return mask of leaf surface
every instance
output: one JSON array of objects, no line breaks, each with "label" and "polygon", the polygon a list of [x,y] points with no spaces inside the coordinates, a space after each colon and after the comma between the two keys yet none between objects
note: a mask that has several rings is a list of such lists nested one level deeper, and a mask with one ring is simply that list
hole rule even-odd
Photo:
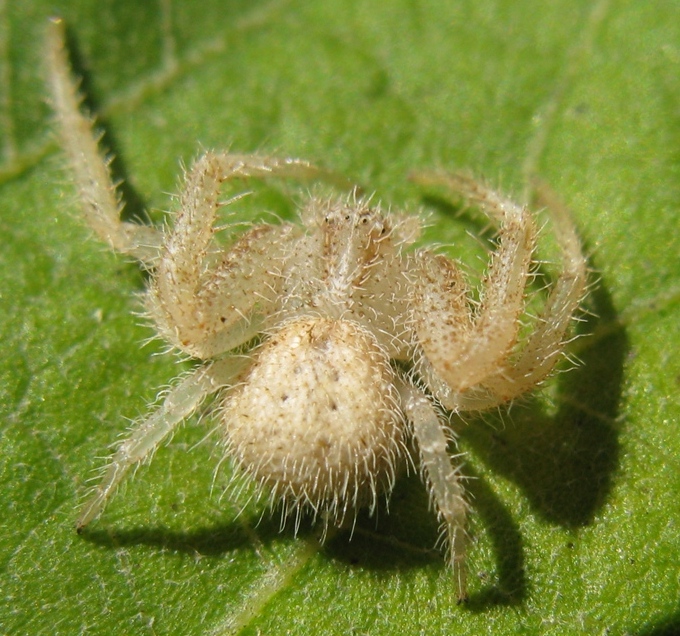
[{"label": "leaf surface", "polygon": [[[181,169],[206,147],[268,152],[307,158],[361,183],[395,209],[413,210],[432,201],[405,179],[411,170],[468,168],[521,197],[534,173],[550,184],[572,210],[600,281],[588,301],[589,316],[573,349],[584,365],[551,381],[540,395],[500,416],[472,422],[460,432],[473,504],[470,604],[457,607],[451,577],[434,545],[439,531],[418,476],[404,477],[377,521],[360,516],[353,536],[341,529],[321,546],[316,528],[279,532],[279,523],[229,487],[228,468],[220,473],[210,494],[219,454],[206,422],[190,422],[116,498],[96,525],[81,538],[72,530],[79,498],[113,442],[182,368],[157,342],[139,347],[153,333],[133,315],[145,280],[136,267],[102,248],[78,222],[73,196],[50,130],[41,47],[52,2],[0,2],[0,325],[0,422],[0,632],[16,634],[452,634],[669,634],[680,627],[680,424],[680,342],[680,11],[671,3],[499,0],[375,4],[364,0],[153,2],[70,0],[60,10],[69,27],[71,51],[91,107],[100,117],[131,216],[148,209],[155,220],[172,205]],[[435,204],[426,237],[451,243],[477,267],[470,227]],[[244,217],[268,209],[284,216],[293,213],[286,187],[272,187],[244,202]]]}]

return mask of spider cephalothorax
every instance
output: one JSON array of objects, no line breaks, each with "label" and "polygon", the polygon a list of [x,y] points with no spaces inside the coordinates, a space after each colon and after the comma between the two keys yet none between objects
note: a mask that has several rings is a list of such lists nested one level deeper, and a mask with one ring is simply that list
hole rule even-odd
[{"label": "spider cephalothorax", "polygon": [[172,224],[160,228],[121,221],[118,196],[88,119],[80,112],[77,88],[71,77],[58,21],[51,27],[49,53],[52,96],[63,143],[88,225],[115,250],[135,257],[151,272],[145,308],[160,337],[202,363],[177,382],[151,417],[137,423],[118,449],[76,523],[79,531],[99,515],[121,481],[211,395],[216,395],[225,455],[288,512],[307,508],[338,524],[363,505],[373,509],[380,493],[389,494],[400,466],[413,446],[434,507],[442,522],[461,597],[465,596],[465,524],[467,509],[460,473],[447,449],[452,436],[441,407],[455,413],[484,410],[506,403],[534,388],[550,373],[563,350],[567,329],[584,293],[586,264],[573,227],[562,209],[553,210],[553,223],[563,265],[532,328],[519,337],[534,257],[536,230],[530,211],[464,175],[428,174],[423,180],[445,187],[481,210],[498,229],[498,239],[479,299],[473,300],[458,263],[430,248],[413,249],[421,224],[416,217],[388,214],[355,193],[332,198],[309,196],[297,222],[261,223],[239,232],[225,247],[214,240],[216,218],[229,220],[229,209],[220,212],[220,190],[232,179],[281,177],[307,180],[329,176],[305,160],[208,152],[189,169]]}]

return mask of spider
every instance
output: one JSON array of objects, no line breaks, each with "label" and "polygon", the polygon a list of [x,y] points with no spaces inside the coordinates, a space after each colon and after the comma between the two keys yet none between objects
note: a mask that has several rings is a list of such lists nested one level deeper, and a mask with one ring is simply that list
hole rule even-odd
[{"label": "spider", "polygon": [[151,273],[144,307],[157,333],[174,348],[201,362],[194,371],[178,379],[157,410],[134,425],[128,437],[120,444],[76,522],[79,532],[100,515],[122,480],[213,394],[223,440],[223,453],[275,504],[283,503],[284,513],[308,511],[338,526],[363,506],[373,511],[381,497],[390,495],[400,468],[413,454],[442,527],[460,600],[466,598],[466,520],[468,509],[461,471],[448,451],[453,435],[445,413],[480,412],[509,402],[536,387],[551,371],[563,352],[568,328],[585,292],[586,262],[570,219],[558,205],[551,214],[561,254],[561,268],[528,335],[519,336],[534,259],[537,228],[530,210],[461,174],[429,173],[421,181],[445,187],[482,211],[498,229],[498,243],[491,257],[480,298],[473,301],[458,263],[428,247],[415,248],[421,223],[418,217],[388,213],[356,192],[329,198],[310,194],[296,222],[256,223],[239,233],[232,222],[232,242],[226,247],[214,240],[216,218],[222,207],[219,194],[225,182],[253,178],[328,179],[328,173],[303,160],[265,156],[207,152],[187,172],[172,227],[157,227],[121,221],[122,204],[89,116],[82,113],[77,82],[73,79],[65,49],[62,22],[53,21],[48,36],[49,80],[56,119],[87,225],[114,250],[135,258]]}]

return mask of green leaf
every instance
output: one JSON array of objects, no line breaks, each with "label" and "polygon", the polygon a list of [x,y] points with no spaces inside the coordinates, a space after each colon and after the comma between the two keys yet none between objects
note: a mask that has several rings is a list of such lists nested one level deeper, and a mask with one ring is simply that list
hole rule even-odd
[{"label": "green leaf", "polygon": [[[469,422],[460,439],[474,500],[470,604],[457,606],[450,574],[436,549],[437,526],[418,476],[404,477],[377,521],[360,516],[353,534],[341,529],[320,546],[315,528],[283,529],[231,486],[225,468],[210,490],[219,455],[214,436],[200,444],[211,424],[192,421],[127,485],[88,533],[78,538],[72,528],[85,483],[132,417],[142,414],[159,389],[185,368],[154,343],[139,347],[153,333],[133,315],[145,280],[136,267],[102,248],[79,223],[67,176],[49,130],[41,44],[54,2],[0,2],[0,328],[2,333],[0,475],[0,632],[15,634],[669,634],[680,628],[680,409],[678,402],[680,379],[680,11],[672,2],[480,0],[375,3],[364,0],[151,2],[70,0],[59,9],[70,30],[72,54],[117,159],[131,213],[168,209],[181,167],[206,147],[269,152],[310,159],[362,183],[395,208],[413,210],[428,202],[405,177],[414,169],[468,167],[521,197],[530,175],[539,174],[572,209],[599,279],[587,305],[591,312],[573,349],[584,365],[551,381],[540,395],[500,416]],[[428,235],[466,250],[465,226],[436,205]],[[247,203],[244,214],[256,214],[258,206],[290,214],[286,191],[271,190]]]}]

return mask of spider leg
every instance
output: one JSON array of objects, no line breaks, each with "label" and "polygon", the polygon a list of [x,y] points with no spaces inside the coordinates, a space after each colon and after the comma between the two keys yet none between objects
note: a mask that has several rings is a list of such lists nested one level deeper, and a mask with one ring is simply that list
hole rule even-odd
[{"label": "spider leg", "polygon": [[553,286],[535,326],[515,361],[505,365],[504,369],[483,383],[495,403],[490,406],[506,402],[524,393],[547,377],[558,360],[564,345],[565,335],[585,294],[587,282],[587,263],[575,228],[568,210],[546,186],[538,185],[538,199],[550,212],[556,238],[561,249],[562,271]]},{"label": "spider leg", "polygon": [[60,133],[61,141],[70,165],[86,221],[92,230],[115,250],[130,255],[146,264],[152,264],[158,258],[162,242],[162,232],[157,228],[121,220],[122,203],[120,195],[112,179],[109,167],[111,159],[102,154],[99,144],[99,136],[93,131],[94,119],[80,111],[82,99],[76,82],[72,74],[65,46],[63,20],[53,20],[48,31],[47,62],[52,101]]},{"label": "spider leg", "polygon": [[452,264],[440,259],[439,264],[441,271],[438,276],[424,276],[416,270],[415,280],[430,279],[429,286],[419,293],[425,300],[415,305],[415,327],[427,360],[437,374],[455,394],[463,393],[497,371],[510,353],[517,339],[519,324],[518,318],[524,308],[524,291],[527,283],[535,241],[536,229],[530,212],[466,176],[455,174],[428,174],[417,177],[417,182],[429,185],[443,185],[478,207],[499,226],[499,246],[492,256],[479,308],[472,319],[462,300],[457,300],[455,309],[436,325],[428,315],[430,305],[440,302],[437,297],[463,287],[456,277],[461,278]]},{"label": "spider leg", "polygon": [[462,602],[467,596],[467,590],[465,561],[467,538],[465,526],[467,517],[468,505],[465,499],[460,472],[453,465],[447,449],[448,441],[443,424],[432,403],[425,394],[411,383],[401,382],[399,386],[402,402],[402,408],[413,429],[413,433],[418,445],[422,469],[430,494],[432,502],[440,518],[443,522],[447,545],[449,562],[453,570],[459,598]]},{"label": "spider leg", "polygon": [[168,231],[149,291],[147,306],[163,337],[191,356],[206,359],[227,351],[249,340],[261,330],[260,317],[272,309],[287,250],[302,234],[300,229],[291,224],[253,226],[226,250],[218,250],[213,241],[221,188],[224,183],[232,179],[277,177],[303,179],[325,179],[329,173],[303,160],[209,152],[198,159],[187,174],[175,222]]},{"label": "spider leg", "polygon": [[[534,326],[519,352],[511,360],[507,355],[497,360],[497,368],[476,385],[463,392],[450,384],[430,358],[429,352],[418,364],[418,371],[425,380],[429,388],[446,407],[453,410],[485,410],[510,401],[533,388],[549,375],[559,358],[570,323],[585,293],[587,278],[587,265],[577,233],[568,211],[547,187],[538,185],[538,200],[550,213],[556,239],[561,249],[562,270],[551,289],[543,309]],[[452,313],[443,310],[440,316],[435,311],[429,319],[437,322],[428,327],[430,335],[423,337],[432,339],[436,333],[436,323],[445,324],[447,319],[450,324],[443,336],[448,336],[457,328],[457,341],[464,341],[467,333],[465,312],[460,304],[455,307],[458,320],[451,322]],[[458,289],[458,295],[462,294],[460,282],[442,266],[434,296],[441,295],[445,289]],[[454,300],[448,300],[453,307]],[[455,296],[449,292],[450,299]],[[440,341],[439,348],[444,349]]]},{"label": "spider leg", "polygon": [[132,430],[131,434],[119,446],[105,470],[102,480],[96,487],[83,507],[76,524],[76,529],[79,533],[102,512],[120,484],[132,468],[151,456],[163,441],[174,432],[178,425],[196,411],[206,397],[232,382],[249,362],[247,358],[230,358],[229,360],[217,362],[208,367],[201,367],[186,377],[168,393],[162,405],[146,419],[139,422]]}]

